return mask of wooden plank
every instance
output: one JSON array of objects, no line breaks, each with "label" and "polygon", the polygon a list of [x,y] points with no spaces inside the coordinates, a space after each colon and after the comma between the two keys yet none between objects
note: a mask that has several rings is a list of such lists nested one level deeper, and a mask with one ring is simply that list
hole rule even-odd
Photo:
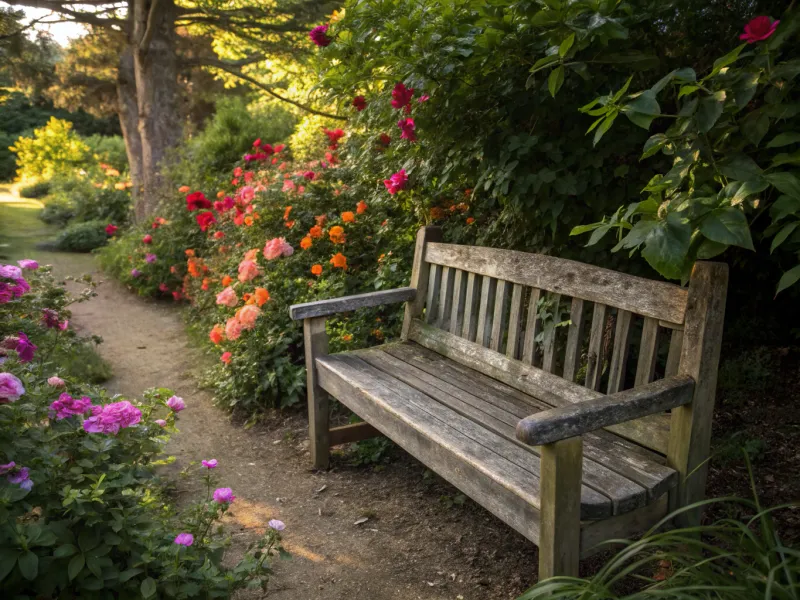
[{"label": "wooden plank", "polygon": [[650,318],[645,318],[641,339],[635,379],[635,386],[641,386],[653,380],[655,371],[659,338],[659,328],[657,320]]},{"label": "wooden plank", "polygon": [[523,297],[524,287],[519,284],[514,284],[513,288],[509,313],[509,319],[506,350],[506,355],[510,358],[515,359],[519,357],[520,336],[522,324],[523,312]]},{"label": "wooden plank", "polygon": [[668,379],[664,379],[615,394],[534,414],[522,420],[517,427],[517,438],[527,444],[536,445],[548,444],[573,437],[602,428],[622,423],[682,406],[690,402],[694,388],[694,380],[688,376],[675,376]]},{"label": "wooden plank", "polygon": [[[501,412],[491,413],[509,425],[504,435],[515,439],[517,425],[520,420],[538,411],[547,410],[553,407],[540,400],[416,344],[405,343],[386,345],[375,349],[392,355],[425,372],[435,376],[441,382],[440,387],[446,390],[460,390],[477,397],[479,402],[498,408]],[[665,460],[662,456],[606,431],[597,431],[584,435],[584,458],[598,463],[634,482],[645,489],[650,500],[660,497],[677,483],[677,474],[663,464]],[[584,467],[584,473],[591,478],[592,470],[591,465]]]},{"label": "wooden plank", "polygon": [[[478,425],[517,443],[522,452],[508,453],[506,457],[523,467],[538,473],[540,453],[538,449],[518,442],[515,436],[515,428],[519,419],[495,404],[447,383],[438,377],[389,353],[382,352],[380,348],[351,352],[376,368],[421,392],[470,419]],[[641,485],[590,459],[586,459],[584,467],[584,484],[604,497],[599,506],[594,503],[588,504],[582,509],[583,514],[607,514],[609,503],[612,507],[612,513],[631,511],[647,502],[647,490]],[[481,441],[480,435],[476,441]]]},{"label": "wooden plank", "polygon": [[369,424],[365,422],[359,422],[329,429],[329,438],[331,447],[347,443],[355,442],[377,437],[382,435],[382,433]]},{"label": "wooden plank", "polygon": [[476,338],[476,342],[485,347],[489,346],[493,315],[492,305],[496,291],[497,281],[498,280],[484,277],[482,281],[479,312]]},{"label": "wooden plank", "polygon": [[543,363],[542,367],[546,372],[555,373],[556,359],[555,353],[557,332],[556,321],[560,318],[560,314],[559,310],[561,298],[561,294],[551,294],[549,298],[551,302],[554,318],[553,326],[545,334],[545,338],[543,344]]},{"label": "wooden plank", "polygon": [[680,358],[683,342],[683,330],[673,330],[671,334],[669,349],[665,370],[665,377],[669,377],[678,373]]},{"label": "wooden plank", "polygon": [[522,360],[525,364],[532,365],[534,362],[536,351],[536,338],[539,334],[541,330],[541,321],[538,316],[538,307],[541,291],[537,288],[532,288],[529,300],[522,354]]},{"label": "wooden plank", "polygon": [[330,444],[329,433],[329,394],[319,385],[318,371],[316,367],[316,359],[328,355],[328,339],[326,331],[326,317],[312,317],[303,320],[305,361],[307,374],[307,391],[309,426],[310,451],[314,466],[318,469],[327,469],[329,465]]},{"label": "wooden plank", "polygon": [[[679,485],[670,498],[670,510],[700,501],[704,498],[709,455],[713,412],[723,329],[728,277],[728,267],[724,263],[700,262],[695,263],[690,279],[688,304],[679,370],[679,374],[691,376],[696,382],[693,400],[691,404],[673,410],[667,458],[668,464],[679,472]],[[700,523],[701,509],[682,512],[675,522],[680,526],[693,526]]]},{"label": "wooden plank", "polygon": [[455,272],[453,292],[453,298],[449,326],[450,333],[460,336],[463,325],[463,321],[467,288],[467,274],[463,271],[459,269]]},{"label": "wooden plank", "polygon": [[[334,355],[319,363],[320,382],[327,390],[362,418],[370,423],[428,467],[534,543],[539,541],[539,525],[538,496],[531,493],[531,473],[514,464],[463,435],[438,419],[432,418],[411,399],[426,401],[424,395],[398,382],[387,382],[384,377],[374,377],[374,369],[354,357]],[[487,432],[487,439],[494,434]]]},{"label": "wooden plank", "polygon": [[511,284],[504,281],[499,281],[496,286],[496,290],[494,304],[494,312],[492,322],[492,328],[490,338],[490,348],[496,351],[500,351],[506,329],[508,301],[511,288]]},{"label": "wooden plank", "polygon": [[582,525],[581,534],[581,558],[586,558],[600,552],[608,550],[611,546],[607,544],[597,547],[608,540],[623,539],[629,539],[650,529],[668,514],[668,495],[664,493],[661,497],[645,506],[629,513],[612,517],[608,519],[586,523]]},{"label": "wooden plank", "polygon": [[[561,406],[603,396],[600,393],[570,382],[532,366],[511,359],[466,340],[428,326],[416,319],[410,328],[409,339],[470,368],[484,373],[525,393],[533,396],[553,406]],[[608,430],[665,455],[669,436],[669,420],[660,414],[627,423],[614,426]]]},{"label": "wooden plank", "polygon": [[378,291],[361,294],[294,305],[290,306],[290,317],[295,320],[324,316],[370,307],[388,304],[410,301],[415,298],[417,290],[411,287],[406,287],[395,289]]},{"label": "wooden plank", "polygon": [[575,437],[542,446],[541,499],[541,516],[539,554],[539,581],[557,576],[578,576],[580,553],[580,489],[582,477],[582,441],[580,437]]},{"label": "wooden plank", "polygon": [[635,313],[678,324],[683,323],[686,310],[687,291],[676,285],[629,275],[569,260],[543,255],[491,248],[437,243],[426,245],[425,257],[428,262],[467,270],[487,276],[616,307]]},{"label": "wooden plank", "polygon": [[416,237],[415,250],[409,287],[417,289],[416,297],[406,304],[401,337],[407,339],[408,331],[412,320],[421,317],[427,296],[428,275],[430,266],[424,259],[425,247],[427,243],[442,241],[442,231],[440,227],[428,226],[419,229]]},{"label": "wooden plank", "polygon": [[627,367],[627,360],[629,353],[629,341],[633,314],[628,311],[620,310],[617,313],[614,340],[614,345],[609,370],[609,376],[607,393],[612,394],[620,391],[624,385],[624,381]]},{"label": "wooden plank", "polygon": [[461,337],[470,341],[475,341],[477,333],[478,313],[478,304],[479,300],[481,283],[480,276],[473,273],[468,273],[467,280],[467,288],[465,302],[464,318]]},{"label": "wooden plank", "polygon": [[563,378],[574,383],[580,362],[584,325],[584,300],[580,298],[573,298],[571,303],[570,318],[571,323],[568,328],[568,333],[564,364]]},{"label": "wooden plank", "polygon": [[596,391],[600,389],[604,359],[603,353],[607,306],[599,303],[595,303],[593,313],[588,351],[587,366],[585,382],[586,387]]},{"label": "wooden plank", "polygon": [[434,324],[438,316],[438,305],[440,296],[440,292],[442,272],[442,267],[437,265],[431,265],[429,271],[426,306],[425,311],[425,322],[429,324]]},{"label": "wooden plank", "polygon": [[443,329],[449,330],[449,321],[452,308],[454,277],[454,269],[447,267],[443,268],[436,323],[436,326]]}]

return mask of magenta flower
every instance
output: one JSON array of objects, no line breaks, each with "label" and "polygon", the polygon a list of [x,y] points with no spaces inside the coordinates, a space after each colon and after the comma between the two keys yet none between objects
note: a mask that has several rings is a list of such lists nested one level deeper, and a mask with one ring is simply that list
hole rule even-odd
[{"label": "magenta flower", "polygon": [[165,420],[161,419],[158,419],[154,421],[154,422],[161,427],[166,427],[167,424]]},{"label": "magenta flower", "polygon": [[327,47],[333,40],[327,36],[327,32],[329,28],[328,24],[315,27],[309,32],[309,36],[313,43],[320,47]]},{"label": "magenta flower", "polygon": [[59,328],[59,314],[55,311],[46,307],[42,312],[42,316],[41,321],[47,328]]},{"label": "magenta flower", "polygon": [[406,112],[410,112],[410,103],[413,97],[414,88],[406,88],[402,82],[398,82],[395,86],[391,93],[392,99],[391,106],[397,109],[401,109],[405,108]]},{"label": "magenta flower", "polygon": [[16,280],[22,278],[22,272],[21,268],[16,266],[10,265],[0,265],[0,277]]},{"label": "magenta flower", "polygon": [[744,33],[739,36],[739,40],[745,40],[748,44],[752,44],[758,41],[762,41],[772,36],[780,22],[779,20],[772,21],[770,17],[766,16],[759,16],[754,18],[744,26]]},{"label": "magenta flower", "polygon": [[389,193],[393,195],[406,187],[408,179],[404,169],[401,169],[400,171],[392,175],[390,179],[384,180],[384,184]]},{"label": "magenta flower", "polygon": [[67,393],[63,393],[49,406],[51,417],[55,416],[56,420],[60,420],[77,415],[82,415],[92,408],[91,399],[85,396],[78,399],[74,398]]},{"label": "magenta flower", "polygon": [[174,395],[168,399],[166,403],[168,407],[172,409],[176,413],[181,411],[185,409],[186,407],[184,400],[180,397]]},{"label": "magenta flower", "polygon": [[17,352],[20,362],[24,363],[31,362],[38,347],[31,342],[25,333],[19,332],[19,336],[8,336],[0,343],[0,347],[14,350]]},{"label": "magenta flower", "polygon": [[233,502],[236,498],[233,494],[231,488],[219,488],[214,491],[213,496],[214,501],[221,504],[228,504]]},{"label": "magenta flower", "polygon": [[141,411],[137,408],[127,401],[122,401],[105,405],[97,405],[91,406],[92,412],[92,416],[86,419],[83,423],[84,430],[89,433],[100,433],[116,435],[120,429],[131,427],[139,423],[141,419]]},{"label": "magenta flower", "polygon": [[17,377],[10,373],[1,372],[0,375],[0,404],[5,404],[17,401],[25,392],[25,389],[22,383]]},{"label": "magenta flower", "polygon": [[10,290],[15,298],[20,297],[30,290],[30,286],[27,281],[23,278],[15,279],[15,285],[11,286]]},{"label": "magenta flower", "polygon": [[149,264],[155,263],[157,260],[157,255],[156,255],[152,253],[147,253],[145,256],[145,261]]},{"label": "magenta flower", "polygon": [[118,226],[112,224],[108,224],[105,229],[106,234],[109,236],[114,236],[118,230]]},{"label": "magenta flower", "polygon": [[215,459],[212,459],[208,460],[202,460],[201,462],[203,466],[209,469],[213,469],[217,467],[218,463],[219,462]]},{"label": "magenta flower", "polygon": [[401,139],[406,139],[412,142],[416,141],[415,128],[415,121],[411,118],[407,118],[398,121],[398,126],[402,131],[401,135]]},{"label": "magenta flower", "polygon": [[135,268],[133,268],[130,272],[131,277],[136,278],[140,277],[142,274],[143,273],[139,270]]},{"label": "magenta flower", "polygon": [[30,259],[20,259],[17,263],[22,269],[32,270],[36,270],[40,267],[37,261]]},{"label": "magenta flower", "polygon": [[17,469],[10,473],[7,478],[10,483],[15,484],[19,484],[30,479],[29,470],[26,466],[21,468]]},{"label": "magenta flower", "polygon": [[428,95],[423,95],[419,97],[417,101],[420,103],[423,103],[430,99],[430,96]]},{"label": "magenta flower", "polygon": [[16,465],[17,464],[13,461],[3,465],[0,465],[0,476],[4,475],[8,473],[12,470],[13,470]]},{"label": "magenta flower", "polygon": [[62,378],[55,376],[51,376],[53,377],[48,378],[47,382],[49,386],[56,387],[63,387],[67,384],[65,382]]},{"label": "magenta flower", "polygon": [[268,522],[268,526],[274,530],[278,531],[282,531],[285,529],[285,525],[282,521],[275,519],[273,519]]},{"label": "magenta flower", "polygon": [[193,534],[184,532],[177,535],[174,540],[175,544],[187,547],[192,545],[194,541]]},{"label": "magenta flower", "polygon": [[314,172],[310,170],[303,173],[303,177],[307,180],[311,181],[315,178],[315,174]]},{"label": "magenta flower", "polygon": [[4,304],[10,302],[15,296],[14,287],[5,282],[0,281],[0,304]]}]

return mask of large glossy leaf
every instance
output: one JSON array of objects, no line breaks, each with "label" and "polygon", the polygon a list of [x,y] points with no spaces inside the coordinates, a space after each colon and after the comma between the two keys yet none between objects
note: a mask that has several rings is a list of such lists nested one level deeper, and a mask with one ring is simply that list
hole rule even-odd
[{"label": "large glossy leaf", "polygon": [[791,196],[791,197],[800,199],[800,180],[793,174],[789,172],[781,172],[764,175],[766,179],[782,193]]},{"label": "large glossy leaf", "polygon": [[718,74],[724,67],[728,66],[737,60],[747,44],[745,43],[737,47],[727,54],[721,57],[714,62],[712,71],[703,79],[708,79]]},{"label": "large glossy leaf", "polygon": [[798,198],[786,195],[782,195],[776,200],[770,208],[770,216],[773,222],[776,222],[789,215],[796,214],[800,214],[800,198]]},{"label": "large glossy leaf", "polygon": [[553,98],[557,94],[564,82],[564,74],[565,70],[562,64],[553,70],[552,70],[548,77],[548,90]]},{"label": "large glossy leaf", "polygon": [[152,577],[148,577],[143,580],[141,584],[140,589],[142,596],[146,599],[154,596],[157,590],[156,583]]},{"label": "large glossy leaf", "polygon": [[643,149],[643,153],[639,160],[641,160],[652,156],[662,149],[669,139],[664,134],[660,133],[652,136],[645,142]]},{"label": "large glossy leaf", "polygon": [[691,239],[691,227],[674,213],[669,215],[666,220],[660,222],[647,235],[642,255],[654,269],[667,278],[677,279],[681,277],[683,265],[687,258]]},{"label": "large glossy leaf", "polygon": [[739,186],[731,200],[731,204],[735,206],[740,205],[747,197],[761,192],[767,188],[769,184],[764,179],[752,179],[744,182]]},{"label": "large glossy leaf", "polygon": [[800,221],[794,221],[784,226],[775,236],[771,245],[770,252],[771,254],[776,249],[794,232],[798,225],[800,225]]},{"label": "large glossy leaf", "polygon": [[741,129],[743,134],[748,141],[757,147],[768,131],[770,125],[770,121],[768,116],[760,112],[752,112],[741,122]]},{"label": "large glossy leaf", "polygon": [[30,581],[35,580],[38,573],[38,557],[33,551],[27,551],[19,556],[18,561],[19,568],[21,573],[24,578]]},{"label": "large glossy leaf", "polygon": [[705,217],[700,227],[700,231],[707,239],[723,244],[739,246],[750,250],[754,250],[748,222],[742,210],[731,206],[714,210]]},{"label": "large glossy leaf", "polygon": [[796,132],[787,132],[776,135],[771,141],[767,143],[766,147],[769,148],[780,147],[791,144],[795,143],[800,142],[800,133]]},{"label": "large glossy leaf", "polygon": [[83,554],[76,554],[70,561],[68,565],[68,575],[71,582],[82,570],[85,564],[85,558]]},{"label": "large glossy leaf", "polygon": [[795,284],[800,278],[800,265],[797,265],[788,271],[784,273],[779,281],[776,293],[776,295],[782,291]]},{"label": "large glossy leaf", "polygon": [[722,91],[711,96],[704,98],[699,102],[697,110],[695,114],[695,120],[700,131],[705,133],[711,130],[721,115],[723,110],[726,93]]}]

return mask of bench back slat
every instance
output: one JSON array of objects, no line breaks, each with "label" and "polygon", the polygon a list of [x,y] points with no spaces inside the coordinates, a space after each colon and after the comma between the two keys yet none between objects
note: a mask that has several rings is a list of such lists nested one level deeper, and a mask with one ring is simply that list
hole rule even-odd
[{"label": "bench back slat", "polygon": [[669,377],[677,374],[679,369],[681,351],[682,351],[684,331],[675,329],[677,330],[672,330],[665,370],[665,377]]},{"label": "bench back slat", "polygon": [[509,312],[509,319],[507,341],[505,354],[510,358],[515,359],[519,358],[520,342],[522,338],[522,327],[524,315],[524,303],[523,305],[524,287],[520,284],[513,284],[513,287]]},{"label": "bench back slat", "polygon": [[491,334],[489,348],[498,352],[503,351],[501,347],[505,339],[508,316],[508,306],[512,284],[505,281],[499,281],[496,286]]},{"label": "bench back slat", "polygon": [[453,297],[452,301],[449,325],[449,331],[454,334],[459,335],[462,329],[465,306],[467,286],[467,275],[462,269],[456,269],[453,282]]},{"label": "bench back slat", "polygon": [[629,275],[574,261],[543,255],[484,247],[478,247],[438,243],[428,243],[425,248],[425,261],[432,264],[459,268],[482,275],[524,285],[625,309],[635,313],[678,324],[683,323],[686,307],[687,291],[679,286]]},{"label": "bench back slat", "polygon": [[657,320],[647,316],[644,321],[641,339],[636,373],[635,378],[635,387],[651,382],[654,379],[660,333],[660,329]]},{"label": "bench back slat", "polygon": [[599,392],[603,372],[604,356],[604,336],[606,329],[606,319],[608,308],[605,304],[595,303],[593,312],[590,338],[588,348],[585,387]]},{"label": "bench back slat", "polygon": [[570,323],[568,327],[568,334],[564,360],[563,378],[574,383],[581,360],[582,344],[584,333],[584,300],[580,298],[573,298],[571,303],[570,316]]},{"label": "bench back slat", "polygon": [[478,306],[480,294],[481,277],[470,271],[467,277],[467,285],[464,316],[461,337],[471,341],[475,341],[477,333],[478,313]]},{"label": "bench back slat", "polygon": [[622,390],[626,373],[627,361],[630,349],[630,337],[633,314],[625,310],[620,310],[617,314],[614,339],[614,346],[609,368],[609,375],[607,393],[610,394],[616,393]]},{"label": "bench back slat", "polygon": [[537,288],[532,288],[530,293],[523,346],[521,361],[531,366],[534,360],[536,347],[535,340],[538,336],[541,330],[541,321],[538,315],[538,306],[542,291]]}]

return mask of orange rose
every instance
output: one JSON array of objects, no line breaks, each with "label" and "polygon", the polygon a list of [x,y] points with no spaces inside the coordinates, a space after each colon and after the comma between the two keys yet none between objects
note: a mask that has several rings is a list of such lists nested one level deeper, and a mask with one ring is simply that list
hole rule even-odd
[{"label": "orange rose", "polygon": [[321,227],[317,225],[312,227],[309,231],[309,236],[312,238],[318,238],[322,237],[323,233],[323,231]]},{"label": "orange rose", "polygon": [[352,334],[346,334],[342,336],[342,340],[346,342],[348,342],[352,341],[353,337]]},{"label": "orange rose", "polygon": [[181,193],[187,193],[189,192],[191,188],[189,186],[185,185],[182,186],[177,190]]},{"label": "orange rose", "polygon": [[315,216],[316,225],[320,227],[324,226],[327,220],[327,216],[325,215],[318,215],[320,216]]},{"label": "orange rose", "polygon": [[472,217],[468,217],[466,220],[466,222],[468,225],[474,223],[475,219]]},{"label": "orange rose", "polygon": [[256,288],[254,292],[254,296],[255,298],[256,304],[260,307],[265,303],[270,300],[270,296],[268,291],[264,288]]},{"label": "orange rose", "polygon": [[233,280],[230,276],[227,275],[222,278],[221,283],[223,287],[227,287],[231,284]]},{"label": "orange rose", "polygon": [[439,207],[435,207],[431,208],[430,213],[432,219],[440,219],[444,217],[445,215],[445,210]]},{"label": "orange rose", "polygon": [[314,264],[311,269],[311,273],[316,276],[320,276],[322,274],[323,268],[321,264]]},{"label": "orange rose", "polygon": [[343,212],[341,215],[342,221],[346,223],[349,222],[354,222],[355,220],[355,216],[353,212],[347,211],[348,212]]},{"label": "orange rose", "polygon": [[357,214],[361,214],[365,212],[367,210],[368,206],[363,200],[357,204],[357,208],[356,210]]},{"label": "orange rose", "polygon": [[225,192],[223,190],[219,190],[217,193],[217,198],[221,199],[222,198],[225,196]]},{"label": "orange rose", "polygon": [[331,242],[336,244],[340,244],[345,242],[345,237],[343,228],[340,226],[333,226],[329,231],[329,235]]},{"label": "orange rose", "polygon": [[289,220],[291,221],[286,221],[285,224],[286,227],[291,229],[295,224],[295,220]]},{"label": "orange rose", "polygon": [[292,210],[292,206],[287,206],[285,209],[285,210],[283,218],[284,220],[288,220],[288,218]]},{"label": "orange rose", "polygon": [[209,334],[209,339],[215,344],[221,343],[224,338],[224,328],[221,324],[216,324],[212,329]]},{"label": "orange rose", "polygon": [[195,256],[195,251],[192,249],[186,249],[185,251],[185,255],[188,257],[192,257]]},{"label": "orange rose", "polygon": [[376,329],[372,331],[372,335],[378,340],[382,340],[384,336],[383,332],[379,329]]},{"label": "orange rose", "polygon": [[246,216],[244,220],[244,224],[247,226],[252,226],[252,225],[254,221],[252,216]]},{"label": "orange rose", "polygon": [[340,252],[335,255],[330,259],[330,263],[336,268],[340,268],[346,271],[347,267],[347,260],[345,256]]},{"label": "orange rose", "polygon": [[304,236],[306,237],[302,238],[300,244],[301,248],[305,250],[310,248],[312,245],[312,238],[309,236]]},{"label": "orange rose", "polygon": [[208,291],[209,287],[210,281],[207,277],[202,280],[201,289],[204,291]]}]

